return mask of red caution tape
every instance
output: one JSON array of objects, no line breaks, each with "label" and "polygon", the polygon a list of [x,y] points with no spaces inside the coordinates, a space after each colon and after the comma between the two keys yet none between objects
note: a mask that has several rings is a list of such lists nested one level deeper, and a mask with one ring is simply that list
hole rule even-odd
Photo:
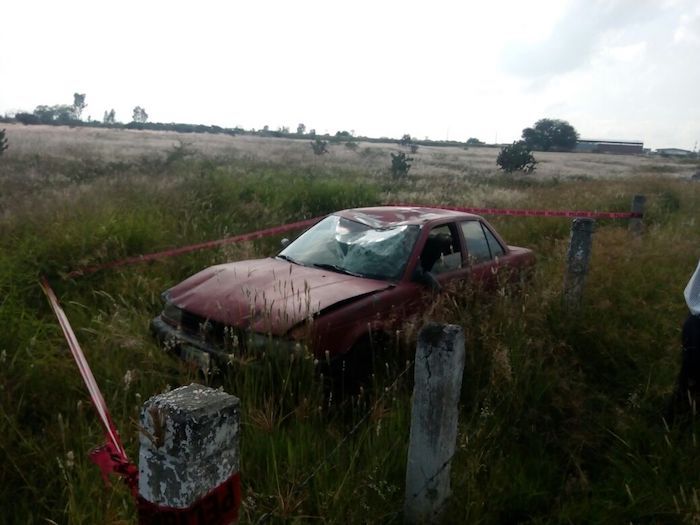
[{"label": "red caution tape", "polygon": [[106,444],[93,450],[90,454],[91,460],[96,463],[102,472],[103,477],[107,483],[109,473],[114,472],[122,476],[134,495],[137,495],[138,477],[138,469],[128,458],[120,440],[119,434],[112,420],[103,397],[73,330],[67,318],[46,278],[42,277],[40,281],[41,286],[57,318],[70,349],[100,420],[106,437]]},{"label": "red caution tape", "polygon": [[81,268],[74,270],[67,274],[67,278],[73,278],[94,273],[101,270],[114,268],[146,262],[184,254],[228,244],[253,240],[280,234],[310,226],[319,220],[322,217],[317,217],[310,219],[296,222],[288,224],[244,234],[228,237],[223,239],[204,242],[183,247],[166,250],[158,252],[130,257],[119,260],[97,265]]},{"label": "red caution tape", "polygon": [[189,507],[182,509],[170,507],[159,506],[140,497],[138,499],[139,525],[227,525],[237,520],[241,502],[240,474],[236,473],[219,486],[204,496],[200,498]]},{"label": "red caution tape", "polygon": [[[161,259],[225,245],[268,237],[307,227],[312,225],[323,217],[318,217],[305,220],[225,238],[147,254],[134,256],[101,264],[84,267],[69,272],[65,277],[73,278],[91,274],[101,270],[110,269]],[[435,208],[487,215],[525,216],[605,218],[616,219],[642,218],[644,214],[636,212],[605,212],[578,210],[542,210],[464,207],[440,205],[436,206],[411,204],[388,204],[388,206],[422,207]]]},{"label": "red caution tape", "polygon": [[114,473],[122,477],[131,490],[133,496],[136,497],[138,493],[138,468],[130,461],[126,455],[116,449],[109,440],[105,444],[90,451],[89,458],[100,469],[103,480],[108,487],[109,485],[109,474]]},{"label": "red caution tape", "polygon": [[562,217],[567,217],[576,218],[580,217],[589,218],[602,218],[619,219],[642,218],[644,214],[636,212],[606,212],[575,210],[544,210],[522,209],[487,208],[467,207],[447,206],[445,205],[433,206],[410,204],[390,204],[390,206],[423,207],[436,208],[462,212],[486,215],[527,216]]}]

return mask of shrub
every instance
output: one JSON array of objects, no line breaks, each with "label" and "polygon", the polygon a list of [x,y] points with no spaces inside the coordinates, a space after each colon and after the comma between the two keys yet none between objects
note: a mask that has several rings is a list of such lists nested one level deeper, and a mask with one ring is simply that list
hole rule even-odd
[{"label": "shrub", "polygon": [[510,145],[506,146],[501,149],[497,158],[497,164],[500,168],[509,173],[520,170],[526,173],[529,173],[535,170],[536,161],[528,145],[523,141],[517,141]]},{"label": "shrub", "polygon": [[328,153],[327,146],[328,145],[327,141],[324,141],[319,138],[316,138],[315,141],[311,141],[310,144],[315,155],[322,155]]},{"label": "shrub", "polygon": [[392,176],[397,179],[407,177],[411,164],[414,159],[407,156],[405,153],[401,152],[397,154],[391,153],[392,160],[391,169]]},{"label": "shrub", "polygon": [[192,143],[185,142],[181,140],[178,140],[178,144],[174,145],[171,150],[167,152],[165,162],[166,166],[176,162],[182,161],[187,157],[194,155],[196,151],[192,147]]}]

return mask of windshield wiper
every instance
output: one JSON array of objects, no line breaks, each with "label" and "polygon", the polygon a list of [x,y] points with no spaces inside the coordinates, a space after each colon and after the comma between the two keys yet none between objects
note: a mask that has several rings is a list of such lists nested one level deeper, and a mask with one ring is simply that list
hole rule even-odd
[{"label": "windshield wiper", "polygon": [[359,273],[353,272],[340,266],[332,264],[322,263],[315,263],[311,266],[318,268],[332,271],[336,272],[357,277],[364,277],[364,275]]},{"label": "windshield wiper", "polygon": [[294,264],[301,265],[303,266],[300,262],[286,255],[280,254],[279,254],[275,257],[279,259],[285,260]]}]

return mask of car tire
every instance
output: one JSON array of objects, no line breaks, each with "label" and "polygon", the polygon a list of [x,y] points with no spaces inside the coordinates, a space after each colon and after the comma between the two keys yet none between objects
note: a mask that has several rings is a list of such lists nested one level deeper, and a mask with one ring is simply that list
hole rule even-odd
[{"label": "car tire", "polygon": [[380,369],[385,346],[385,338],[367,334],[356,341],[348,352],[327,362],[322,369],[324,376],[324,388],[327,398],[341,402],[353,396],[359,395],[363,390],[367,390],[372,386],[374,374]]}]

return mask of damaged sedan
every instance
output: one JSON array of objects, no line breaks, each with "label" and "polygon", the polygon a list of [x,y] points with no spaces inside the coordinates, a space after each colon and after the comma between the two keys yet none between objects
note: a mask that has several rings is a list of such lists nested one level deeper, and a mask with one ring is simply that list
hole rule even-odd
[{"label": "damaged sedan", "polygon": [[305,346],[320,360],[350,361],[355,365],[365,363],[370,342],[383,334],[393,334],[407,320],[416,317],[428,307],[435,293],[451,283],[473,280],[486,284],[495,278],[498,268],[509,268],[515,275],[533,265],[535,255],[528,249],[508,245],[481,216],[436,208],[386,206],[338,211],[322,219],[273,257],[222,264],[207,268],[164,292],[165,309],[151,323],[152,329],[162,343],[184,359],[197,363],[205,370],[236,355],[253,355],[274,346],[284,352]]}]

